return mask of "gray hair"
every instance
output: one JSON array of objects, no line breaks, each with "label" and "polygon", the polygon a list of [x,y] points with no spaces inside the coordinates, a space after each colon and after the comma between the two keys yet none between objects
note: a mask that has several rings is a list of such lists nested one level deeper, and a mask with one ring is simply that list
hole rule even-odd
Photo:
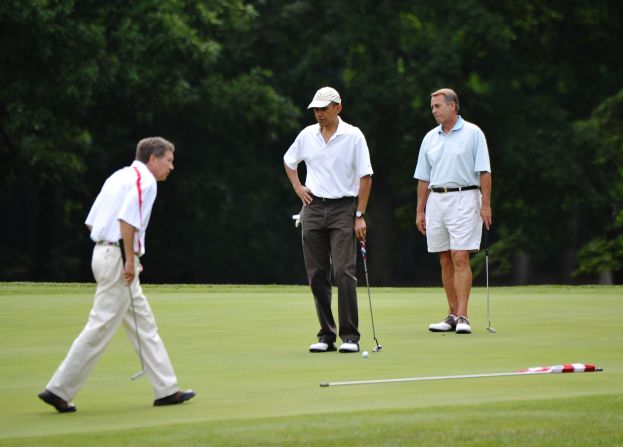
[{"label": "gray hair", "polygon": [[454,102],[456,106],[456,109],[458,112],[459,108],[459,102],[458,95],[452,90],[448,88],[442,88],[432,93],[431,96],[432,97],[439,95],[443,95],[446,103],[449,103]]},{"label": "gray hair", "polygon": [[146,164],[152,154],[158,158],[162,158],[167,151],[175,152],[175,148],[173,144],[167,140],[161,137],[148,137],[139,141],[136,151],[136,159]]}]

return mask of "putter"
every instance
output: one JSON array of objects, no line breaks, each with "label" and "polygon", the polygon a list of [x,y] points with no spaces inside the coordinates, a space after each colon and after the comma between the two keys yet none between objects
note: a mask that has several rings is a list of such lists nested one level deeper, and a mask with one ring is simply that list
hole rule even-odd
[{"label": "putter", "polygon": [[488,325],[486,329],[490,333],[496,333],[497,331],[491,326],[490,313],[490,303],[489,280],[489,273],[488,250],[488,239],[489,229],[485,228],[485,260],[486,282],[486,309]]},{"label": "putter", "polygon": [[376,336],[375,329],[371,299],[369,282],[367,266],[367,253],[366,248],[365,241],[361,240],[360,243],[361,252],[363,260],[366,282],[369,301],[371,320],[373,333],[373,337],[376,344],[377,345],[373,348],[373,352],[379,352],[383,347],[378,341]]},{"label": "putter", "polygon": [[[133,295],[132,296],[131,285],[128,285],[128,289],[130,301],[134,322],[138,345],[138,350],[141,366],[141,370],[133,375],[132,374],[131,380],[133,381],[143,376],[146,372],[144,365],[144,361],[143,356],[139,330],[135,311]],[[125,250],[124,248],[123,241],[122,238],[119,242],[122,260],[122,272],[123,272],[126,260]]]}]

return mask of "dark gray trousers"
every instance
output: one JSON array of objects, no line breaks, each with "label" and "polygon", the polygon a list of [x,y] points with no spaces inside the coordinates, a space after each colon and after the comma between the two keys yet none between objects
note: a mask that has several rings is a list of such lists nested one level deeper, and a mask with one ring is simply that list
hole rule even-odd
[{"label": "dark gray trousers", "polygon": [[356,210],[356,198],[330,199],[314,198],[311,204],[302,208],[301,215],[303,252],[308,279],[314,298],[320,326],[318,340],[330,343],[336,341],[337,335],[336,326],[331,307],[332,296],[331,275],[332,271],[338,293],[339,337],[343,340],[359,341],[357,292],[356,265],[357,250],[354,229],[354,214]]}]

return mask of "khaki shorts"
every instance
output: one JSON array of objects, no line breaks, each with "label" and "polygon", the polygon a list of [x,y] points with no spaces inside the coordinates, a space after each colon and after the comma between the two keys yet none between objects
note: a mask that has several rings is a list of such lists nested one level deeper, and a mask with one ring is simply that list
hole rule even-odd
[{"label": "khaki shorts", "polygon": [[481,192],[477,189],[472,190],[441,193],[430,192],[426,207],[426,231],[428,251],[432,253],[453,250],[479,251],[480,246],[483,222],[480,215],[481,201]]}]

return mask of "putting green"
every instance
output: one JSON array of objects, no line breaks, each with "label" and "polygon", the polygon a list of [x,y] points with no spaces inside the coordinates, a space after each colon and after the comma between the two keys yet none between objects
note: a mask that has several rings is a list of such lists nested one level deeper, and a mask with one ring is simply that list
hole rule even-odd
[{"label": "putting green", "polygon": [[[122,329],[115,337],[75,401],[79,412],[60,415],[36,398],[87,320],[94,284],[34,284],[0,283],[0,385],[3,399],[0,414],[0,445],[316,445],[320,444],[365,445],[433,445],[451,436],[466,436],[464,445],[546,445],[534,442],[538,434],[550,445],[580,445],[589,438],[592,445],[623,445],[619,427],[623,426],[623,372],[623,287],[542,287],[491,288],[491,315],[496,334],[486,332],[485,289],[473,289],[470,307],[473,335],[430,334],[425,327],[444,316],[445,306],[441,289],[401,288],[372,288],[376,333],[383,350],[374,354],[366,290],[360,289],[361,347],[371,352],[366,360],[359,354],[309,354],[306,347],[315,340],[317,325],[311,294],[306,286],[144,286],[182,388],[194,388],[198,397],[181,406],[154,408],[148,379],[129,381],[140,366]],[[573,362],[593,363],[605,370],[600,373],[508,377],[320,388],[319,382],[505,372],[527,368]]]}]

